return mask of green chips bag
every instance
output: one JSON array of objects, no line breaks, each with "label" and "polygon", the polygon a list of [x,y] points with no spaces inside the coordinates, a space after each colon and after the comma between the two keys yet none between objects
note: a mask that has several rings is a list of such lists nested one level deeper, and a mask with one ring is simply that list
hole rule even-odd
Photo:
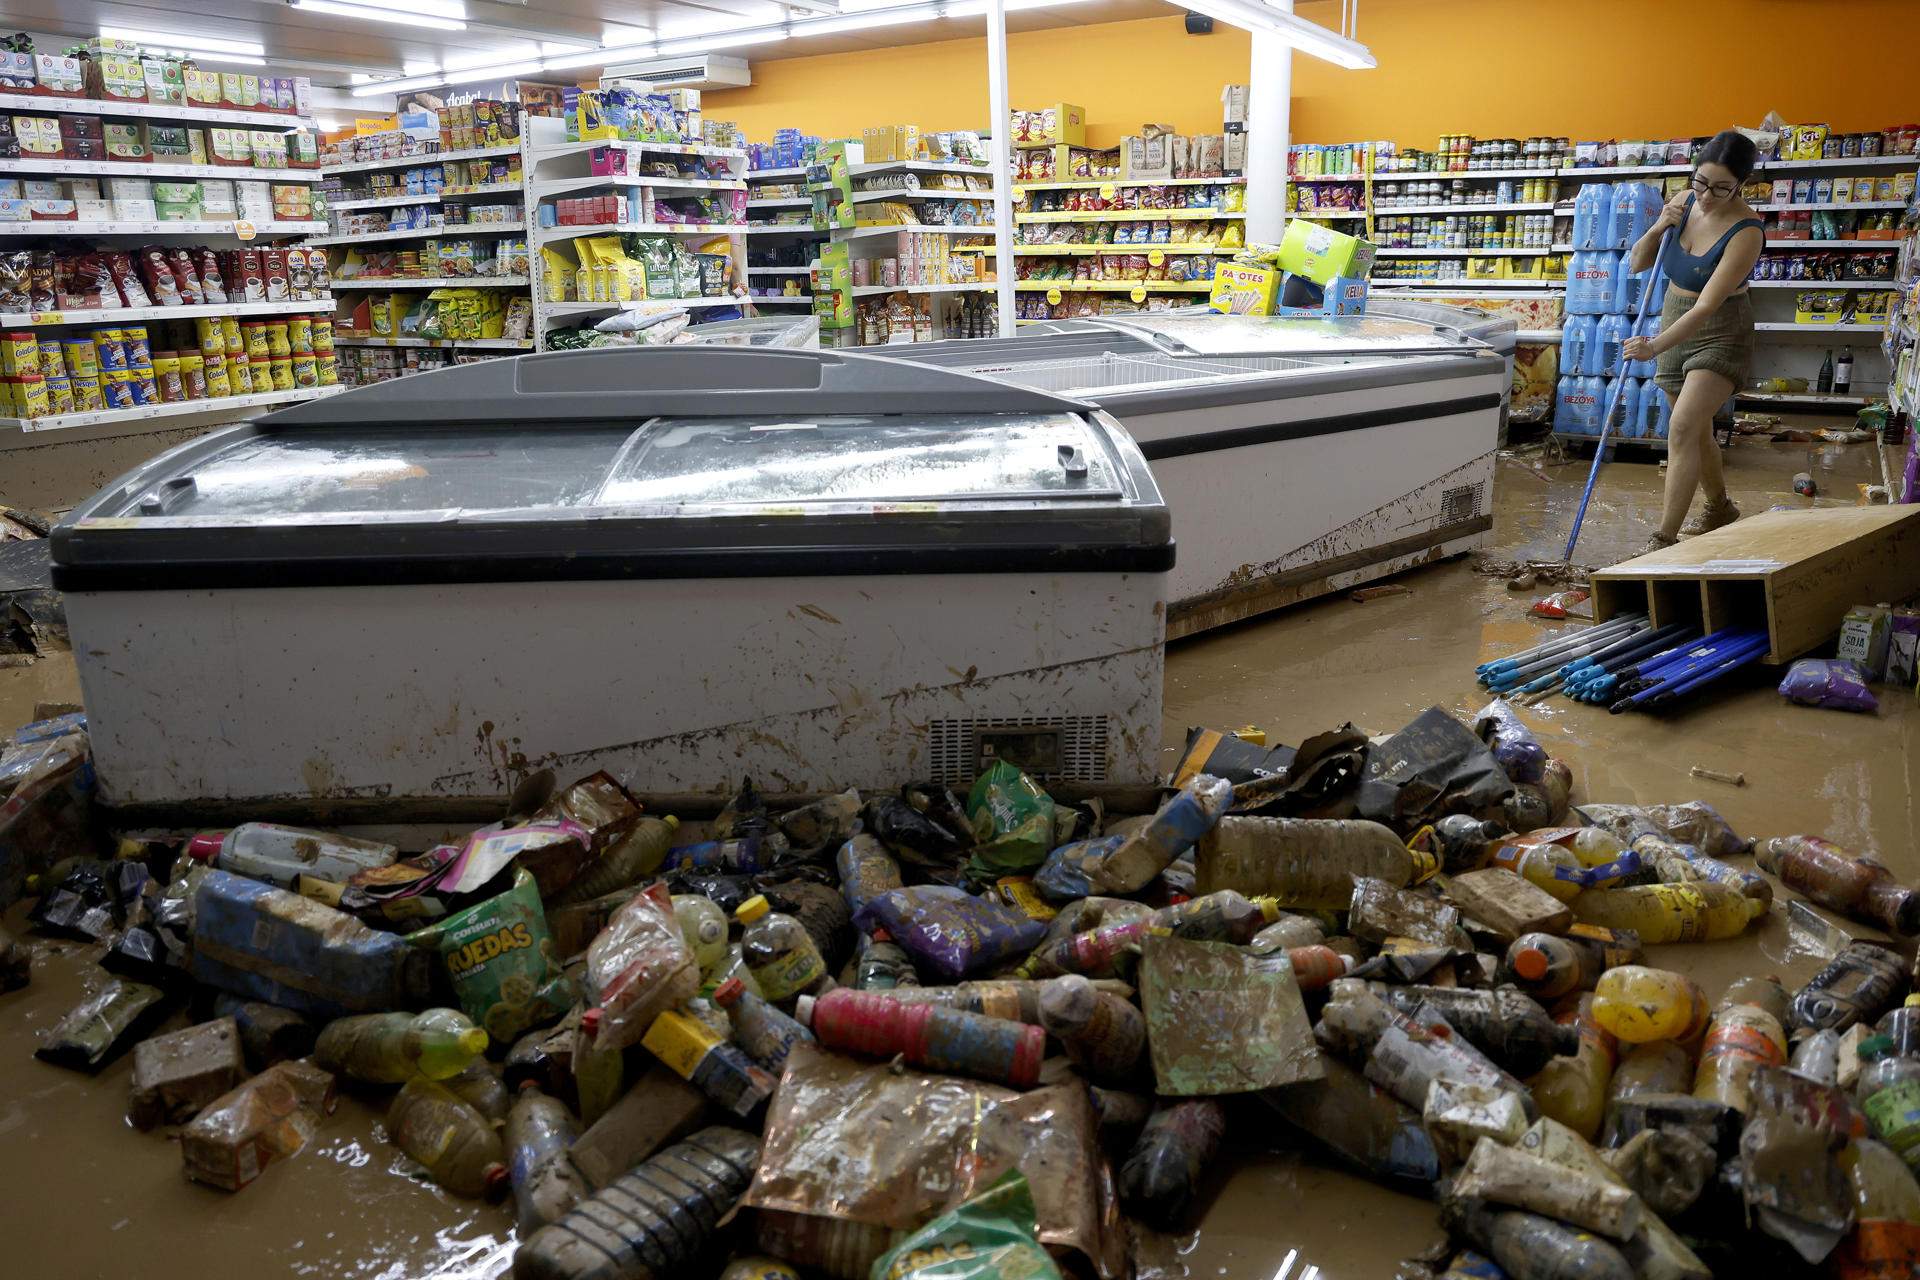
[{"label": "green chips bag", "polygon": [[976,1197],[933,1219],[874,1262],[868,1280],[1060,1280],[1060,1273],[1046,1249],[1036,1239],[1036,1212],[1027,1179],[1013,1169]]},{"label": "green chips bag", "polygon": [[463,1011],[497,1043],[509,1044],[529,1029],[559,1020],[574,1003],[575,995],[564,973],[548,930],[541,901],[533,876],[525,868],[517,870],[510,890],[407,936],[410,943],[439,950]]},{"label": "green chips bag", "polygon": [[967,812],[979,841],[966,868],[975,880],[993,880],[1005,875],[1027,873],[1040,865],[1053,845],[1055,807],[1051,797],[1018,768],[1003,760],[995,763],[977,778],[968,801]]}]

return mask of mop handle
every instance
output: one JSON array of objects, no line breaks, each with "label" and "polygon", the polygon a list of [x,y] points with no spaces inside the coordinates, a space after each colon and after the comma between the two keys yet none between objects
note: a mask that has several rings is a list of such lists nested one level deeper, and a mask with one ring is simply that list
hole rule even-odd
[{"label": "mop handle", "polygon": [[[1614,412],[1618,405],[1626,380],[1623,373],[1613,379],[1590,473],[1577,510],[1562,561],[1570,564],[1573,553],[1603,459]],[[1676,230],[1670,227],[1663,235],[1638,302],[1634,325],[1636,331],[1643,322],[1651,296],[1654,291],[1668,245]],[[1622,352],[1622,366],[1626,361]]]}]

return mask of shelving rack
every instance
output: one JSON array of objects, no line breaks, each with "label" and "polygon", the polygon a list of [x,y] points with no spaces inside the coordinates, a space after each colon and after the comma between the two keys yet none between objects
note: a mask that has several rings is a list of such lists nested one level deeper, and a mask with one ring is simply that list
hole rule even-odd
[{"label": "shelving rack", "polygon": [[[826,231],[815,228],[811,215],[812,199],[807,193],[807,166],[748,170],[747,231],[747,282],[754,306],[812,306],[812,262],[819,244],[828,239]],[[806,256],[807,264],[788,261],[778,266],[755,266],[755,255]],[[776,292],[787,280],[797,278],[801,290],[790,294]],[[778,222],[779,217],[791,218],[796,212],[804,218],[800,221]]]},{"label": "shelving rack", "polygon": [[[92,242],[123,250],[148,243],[204,245],[219,249],[294,243],[328,229],[322,221],[259,221],[221,216],[190,221],[146,220],[95,220],[0,222],[0,250],[47,246],[68,252]],[[84,437],[166,431],[215,425],[256,409],[316,398],[339,390],[339,386],[319,386],[30,417],[0,417],[0,451],[57,442],[60,432],[102,427]],[[194,128],[240,125],[252,130],[284,132],[315,131],[312,118],[283,112],[0,92],[0,113],[89,115],[114,120],[144,120]],[[101,327],[232,316],[256,317],[330,313],[335,303],[323,292],[311,300],[95,309],[0,312],[0,325],[65,337]],[[110,160],[84,161],[23,156],[0,160],[0,174],[24,178],[131,177],[174,181],[208,179],[315,184],[323,177],[319,168]]]},{"label": "shelving rack", "polygon": [[[548,300],[565,289],[549,279],[542,248],[589,236],[631,232],[705,241],[726,237],[734,282],[746,280],[746,223],[625,222],[616,224],[543,226],[542,211],[557,200],[619,188],[642,190],[669,197],[674,193],[747,191],[747,152],[743,149],[677,142],[609,141],[567,141],[562,120],[534,116],[524,122],[522,141],[533,299],[533,337],[536,350],[549,350],[552,333],[629,309],[678,309],[697,314],[708,309],[743,306],[746,299],[732,295],[605,302]],[[635,171],[649,158],[665,155],[698,156],[725,161],[727,178],[671,178],[648,176]],[[605,147],[627,152],[629,175],[591,175],[590,152]]]}]

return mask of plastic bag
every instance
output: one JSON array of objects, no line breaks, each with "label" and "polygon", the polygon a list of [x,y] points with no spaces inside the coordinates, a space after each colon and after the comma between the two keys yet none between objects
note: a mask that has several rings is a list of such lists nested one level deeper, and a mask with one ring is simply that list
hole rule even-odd
[{"label": "plastic bag", "polygon": [[1068,902],[1084,898],[1095,893],[1088,876],[1090,869],[1099,866],[1109,854],[1121,847],[1127,840],[1127,836],[1117,835],[1073,842],[1053,849],[1034,876],[1034,884],[1049,901]]},{"label": "plastic bag", "polygon": [[1496,698],[1477,713],[1472,725],[1474,731],[1490,748],[1495,759],[1514,783],[1537,784],[1543,779],[1547,753],[1505,699]]},{"label": "plastic bag", "polygon": [[1753,841],[1739,836],[1721,814],[1702,800],[1675,804],[1649,806],[1645,813],[1674,840],[1695,847],[1702,853],[1715,858],[1751,852]]},{"label": "plastic bag", "polygon": [[665,883],[656,881],[619,909],[587,949],[587,982],[596,1007],[582,1023],[597,1050],[621,1049],[638,1042],[658,1014],[693,997],[699,990],[700,972],[681,931]]},{"label": "plastic bag", "polygon": [[875,1261],[868,1280],[1037,1280],[1058,1279],[1061,1274],[1035,1235],[1037,1214],[1028,1182],[1018,1170],[1010,1170],[981,1194],[940,1215]]},{"label": "plastic bag", "polygon": [[967,865],[970,874],[982,880],[1030,871],[1042,862],[1051,846],[1055,807],[1050,797],[1017,767],[999,760],[977,779],[970,795],[967,811],[980,841]]},{"label": "plastic bag", "polygon": [[1795,703],[1837,710],[1874,713],[1878,710],[1877,698],[1868,686],[1864,672],[1853,661],[1834,659],[1801,659],[1794,662],[1778,688],[1779,693]]},{"label": "plastic bag", "polygon": [[497,1043],[510,1043],[526,1031],[561,1019],[575,999],[557,956],[532,873],[520,867],[508,891],[407,936],[411,944],[439,950],[462,1010]]},{"label": "plastic bag", "polygon": [[877,927],[886,929],[893,941],[931,969],[952,981],[1032,949],[1046,932],[1046,926],[1014,909],[946,886],[926,885],[889,891],[868,901],[856,917],[856,926],[870,933]]},{"label": "plastic bag", "polygon": [[1106,894],[1137,893],[1215,826],[1233,798],[1233,786],[1228,780],[1201,773],[1191,778],[1139,830],[1128,836],[1121,846],[1087,869],[1092,883]]}]

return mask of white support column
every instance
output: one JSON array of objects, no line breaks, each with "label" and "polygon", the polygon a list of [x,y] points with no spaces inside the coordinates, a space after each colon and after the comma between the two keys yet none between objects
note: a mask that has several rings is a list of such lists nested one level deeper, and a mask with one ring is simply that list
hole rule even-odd
[{"label": "white support column", "polygon": [[987,40],[992,166],[994,187],[996,293],[999,335],[1007,338],[1015,335],[1014,240],[1011,184],[1010,107],[1008,85],[1005,0],[987,0]]},{"label": "white support column", "polygon": [[[1272,32],[1252,31],[1247,123],[1246,237],[1249,243],[1277,243],[1283,234],[1285,219],[1285,187],[1289,139],[1292,48]],[[1265,0],[1274,7],[1292,11],[1292,0]]]}]

